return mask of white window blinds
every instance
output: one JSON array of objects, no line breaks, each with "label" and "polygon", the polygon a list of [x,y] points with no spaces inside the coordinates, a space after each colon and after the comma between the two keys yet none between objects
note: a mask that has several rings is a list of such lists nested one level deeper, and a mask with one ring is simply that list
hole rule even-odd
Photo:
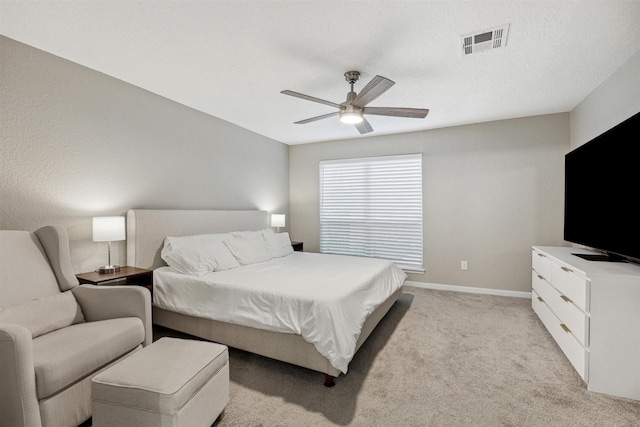
[{"label": "white window blinds", "polygon": [[422,212],[422,154],[418,154],[326,161],[320,161],[320,252],[382,258],[391,260],[404,269],[419,271],[423,270]]}]

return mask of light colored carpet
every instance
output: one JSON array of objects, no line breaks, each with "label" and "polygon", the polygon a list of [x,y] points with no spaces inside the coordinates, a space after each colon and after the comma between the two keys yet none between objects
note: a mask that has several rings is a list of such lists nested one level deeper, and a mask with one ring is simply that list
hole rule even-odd
[{"label": "light colored carpet", "polygon": [[[231,393],[224,420],[217,423],[218,427],[245,426],[640,426],[640,402],[590,392],[534,314],[527,299],[471,294],[406,287],[402,296],[372,334],[351,362],[348,374],[337,378],[335,388],[323,387],[323,374],[230,348]],[[156,328],[156,336],[181,335],[165,329]]]}]

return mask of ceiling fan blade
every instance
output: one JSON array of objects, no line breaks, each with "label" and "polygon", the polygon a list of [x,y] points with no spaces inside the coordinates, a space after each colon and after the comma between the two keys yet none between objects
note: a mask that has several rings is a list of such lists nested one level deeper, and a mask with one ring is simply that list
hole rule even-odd
[{"label": "ceiling fan blade", "polygon": [[351,103],[354,106],[362,108],[380,96],[396,83],[382,76],[376,75],[358,94]]},{"label": "ceiling fan blade", "polygon": [[338,109],[342,107],[338,104],[328,101],[317,98],[292,91],[288,90],[284,90],[280,93],[287,95],[319,103],[334,107]]},{"label": "ceiling fan blade", "polygon": [[403,108],[381,107],[365,107],[362,111],[366,114],[386,116],[400,117],[413,118],[425,118],[429,112],[429,109]]},{"label": "ceiling fan blade", "polygon": [[355,124],[355,126],[359,132],[360,134],[364,134],[369,133],[373,131],[373,129],[370,124],[367,120],[363,118],[363,121],[359,123]]},{"label": "ceiling fan blade", "polygon": [[339,111],[335,111],[337,112],[334,112],[322,115],[295,122],[293,123],[296,124],[304,124],[312,122],[331,117],[339,115]]}]

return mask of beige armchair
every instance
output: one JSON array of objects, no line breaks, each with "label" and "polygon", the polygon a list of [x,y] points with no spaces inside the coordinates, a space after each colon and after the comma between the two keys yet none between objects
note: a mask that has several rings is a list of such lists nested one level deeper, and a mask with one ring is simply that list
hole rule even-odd
[{"label": "beige armchair", "polygon": [[0,230],[0,426],[76,426],[91,418],[91,378],[112,364],[152,342],[151,311],[150,292],[142,286],[105,286],[79,285],[71,268],[68,237],[65,228],[48,225],[33,232],[8,230]]}]

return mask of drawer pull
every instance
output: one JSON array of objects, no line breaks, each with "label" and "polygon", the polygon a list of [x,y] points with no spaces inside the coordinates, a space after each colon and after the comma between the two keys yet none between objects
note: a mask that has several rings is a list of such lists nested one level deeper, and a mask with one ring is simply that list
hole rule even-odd
[{"label": "drawer pull", "polygon": [[538,253],[536,254],[540,257],[546,257],[544,254]]},{"label": "drawer pull", "polygon": [[564,295],[560,295],[560,298],[564,300],[566,302],[572,302],[572,300],[566,296]]},{"label": "drawer pull", "polygon": [[537,277],[542,280],[546,280],[542,275],[538,274]]},{"label": "drawer pull", "polygon": [[537,298],[540,302],[544,302],[544,300],[542,298],[538,296]]},{"label": "drawer pull", "polygon": [[573,273],[573,270],[567,267],[563,267],[565,266],[562,267],[560,268],[566,272]]},{"label": "drawer pull", "polygon": [[560,324],[560,325],[565,332],[569,333],[572,331],[564,324]]}]

